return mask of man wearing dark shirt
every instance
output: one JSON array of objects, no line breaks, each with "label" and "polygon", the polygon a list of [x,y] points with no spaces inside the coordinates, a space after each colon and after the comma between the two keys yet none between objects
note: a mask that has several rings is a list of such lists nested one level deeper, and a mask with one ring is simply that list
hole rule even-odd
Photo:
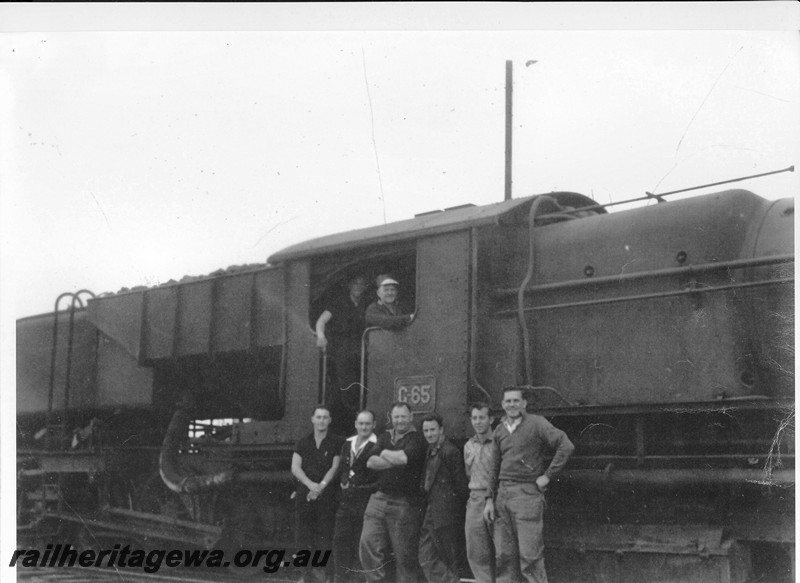
[{"label": "man wearing dark shirt", "polygon": [[362,275],[356,275],[348,281],[348,294],[333,299],[318,318],[315,327],[317,338],[317,346],[327,352],[327,363],[330,382],[327,392],[328,401],[334,409],[333,414],[335,422],[342,431],[350,431],[360,405],[359,401],[361,392],[358,384],[360,380],[361,339],[365,326],[365,313],[368,302],[365,294],[367,279]]},{"label": "man wearing dark shirt", "polygon": [[365,511],[371,495],[377,487],[377,473],[367,468],[367,461],[377,450],[377,437],[374,433],[375,419],[372,411],[364,410],[359,413],[355,422],[357,434],[347,439],[341,449],[340,478],[341,493],[339,505],[336,515],[333,541],[335,569],[335,583],[363,582],[365,579],[359,557],[359,545]]},{"label": "man wearing dark shirt", "polygon": [[[544,564],[542,535],[544,502],[544,492],[552,476],[562,469],[575,448],[565,433],[540,416],[526,413],[527,402],[523,397],[521,389],[505,389],[502,405],[506,415],[494,431],[494,466],[492,471],[489,491],[497,493],[494,507],[487,503],[484,514],[490,523],[496,517],[495,535],[497,583],[515,583],[522,580],[531,583],[547,583],[547,578]],[[545,467],[545,456],[552,450],[554,454],[549,466]]]},{"label": "man wearing dark shirt", "polygon": [[[330,411],[321,405],[315,408],[311,421],[314,427],[313,432],[298,441],[293,454],[291,472],[299,482],[295,494],[296,528],[296,543],[299,548],[308,548],[324,552],[331,550],[336,508],[336,484],[332,482],[338,470],[343,440],[337,436],[328,434],[328,428],[331,422]],[[325,581],[326,574],[315,568],[308,570],[306,581]]]},{"label": "man wearing dark shirt", "polygon": [[419,561],[428,583],[459,583],[459,563],[464,545],[463,537],[464,511],[467,494],[467,485],[463,457],[459,449],[445,437],[442,417],[436,413],[425,416],[422,423],[423,433],[428,445],[426,467],[423,484],[427,503],[419,543]]},{"label": "man wearing dark shirt", "polygon": [[393,276],[386,274],[377,278],[378,287],[377,292],[379,299],[368,306],[365,317],[367,326],[376,326],[390,330],[400,330],[412,322],[414,318],[413,314],[404,314],[398,299],[399,293],[399,283]]},{"label": "man wearing dark shirt", "polygon": [[420,485],[425,466],[427,445],[424,438],[414,427],[412,414],[407,403],[397,402],[391,409],[392,429],[378,437],[377,452],[367,460],[367,467],[378,472],[377,491],[371,496],[365,512],[363,528],[360,541],[360,558],[367,580],[371,582],[387,580],[386,568],[393,550],[396,563],[396,581],[401,582],[418,582],[422,577],[417,560],[418,537],[424,506],[424,500]]}]

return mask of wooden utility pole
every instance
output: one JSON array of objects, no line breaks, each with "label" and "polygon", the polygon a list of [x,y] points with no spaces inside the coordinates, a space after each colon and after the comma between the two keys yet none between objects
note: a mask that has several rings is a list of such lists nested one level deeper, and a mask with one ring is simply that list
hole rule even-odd
[{"label": "wooden utility pole", "polygon": [[513,101],[512,97],[513,89],[513,79],[512,60],[506,60],[506,83],[505,100],[506,104],[505,115],[505,193],[504,200],[511,200],[512,172],[512,109]]}]

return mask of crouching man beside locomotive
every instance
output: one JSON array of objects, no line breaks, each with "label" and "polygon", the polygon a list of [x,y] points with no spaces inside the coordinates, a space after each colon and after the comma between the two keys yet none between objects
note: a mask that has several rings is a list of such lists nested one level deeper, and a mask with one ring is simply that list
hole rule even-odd
[{"label": "crouching man beside locomotive", "polygon": [[[319,405],[315,409],[311,420],[314,427],[314,431],[298,441],[293,452],[291,471],[300,483],[296,490],[295,506],[296,516],[296,543],[299,548],[311,548],[323,551],[331,549],[336,509],[336,484],[331,483],[339,468],[343,440],[337,436],[328,434],[328,428],[331,422],[330,410]],[[325,581],[327,575],[314,567],[307,574],[306,581]]]},{"label": "crouching man beside locomotive", "polygon": [[341,490],[339,506],[336,513],[333,543],[336,583],[361,582],[365,580],[359,557],[359,545],[363,524],[365,511],[371,495],[377,487],[377,473],[367,468],[367,460],[374,454],[379,454],[377,447],[377,437],[374,433],[375,421],[374,414],[368,410],[363,410],[358,415],[355,422],[357,434],[347,439],[342,447],[340,469],[340,484]]},{"label": "crouching man beside locomotive", "polygon": [[[496,511],[495,541],[498,583],[525,581],[532,583],[546,583],[547,579],[544,562],[543,527],[544,493],[553,475],[562,469],[574,450],[574,446],[565,433],[543,418],[526,412],[527,401],[523,397],[522,391],[517,389],[505,389],[502,405],[506,415],[494,431],[495,458],[490,490],[496,492],[496,500],[493,509],[488,503],[484,511],[487,520],[492,521]],[[545,469],[544,461],[549,450],[554,452],[551,463]]]},{"label": "crouching man beside locomotive", "polygon": [[423,420],[422,425],[424,437],[428,443],[427,459],[423,483],[427,503],[419,543],[419,561],[428,583],[458,583],[459,579],[458,571],[463,547],[464,506],[467,495],[467,484],[462,454],[452,442],[445,437],[442,417],[437,414],[429,414]]},{"label": "crouching man beside locomotive", "polygon": [[378,286],[377,293],[379,299],[368,306],[365,316],[367,326],[376,326],[390,330],[400,330],[412,322],[414,318],[414,314],[405,314],[398,299],[399,293],[399,283],[393,276],[386,274],[378,276],[377,281]]},{"label": "crouching man beside locomotive", "polygon": [[425,468],[426,441],[413,425],[413,418],[408,404],[399,402],[394,404],[391,411],[392,429],[378,437],[377,452],[368,459],[367,467],[378,472],[377,491],[371,496],[365,512],[360,542],[360,558],[367,580],[371,582],[388,580],[386,568],[393,550],[396,562],[396,581],[401,582],[415,582],[423,580],[417,559],[418,553],[418,537],[424,509],[424,498],[419,485]]},{"label": "crouching man beside locomotive", "polygon": [[464,463],[468,479],[469,497],[466,507],[465,530],[467,558],[476,583],[495,583],[495,558],[493,534],[493,525],[484,518],[484,510],[487,505],[494,513],[494,502],[490,491],[491,473],[495,468],[494,463],[497,453],[494,447],[494,438],[491,426],[493,418],[490,412],[490,406],[484,402],[476,402],[470,408],[470,419],[476,434],[464,444]]}]

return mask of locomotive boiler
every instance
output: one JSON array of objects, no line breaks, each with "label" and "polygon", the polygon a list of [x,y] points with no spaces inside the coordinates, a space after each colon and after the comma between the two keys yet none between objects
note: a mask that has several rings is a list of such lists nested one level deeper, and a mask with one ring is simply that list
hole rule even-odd
[{"label": "locomotive boiler", "polygon": [[[289,464],[294,443],[310,430],[308,420],[315,404],[336,402],[341,388],[328,381],[325,357],[316,346],[312,328],[327,299],[342,292],[352,274],[394,273],[416,318],[404,331],[364,330],[358,403],[378,412],[383,426],[392,401],[406,400],[415,414],[435,411],[443,415],[448,436],[462,442],[472,434],[466,410],[470,401],[488,401],[499,415],[503,387],[523,388],[530,409],[553,420],[576,444],[575,454],[551,491],[544,535],[552,581],[752,581],[794,573],[794,309],[793,200],[769,201],[745,190],[731,190],[615,212],[578,193],[556,192],[481,206],[469,205],[422,214],[408,220],[319,238],[278,251],[263,265],[244,266],[162,285],[96,296],[84,290],[59,297],[54,312],[17,321],[18,525],[22,534],[41,535],[57,528],[109,533],[227,548],[292,546]],[[350,430],[352,409],[337,419],[339,431]]]}]

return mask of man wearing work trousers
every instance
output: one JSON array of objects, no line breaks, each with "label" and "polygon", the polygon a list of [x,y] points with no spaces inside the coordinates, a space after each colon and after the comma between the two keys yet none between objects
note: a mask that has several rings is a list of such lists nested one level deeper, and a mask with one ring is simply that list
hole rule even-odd
[{"label": "man wearing work trousers", "polygon": [[465,531],[467,558],[476,583],[495,583],[495,558],[493,534],[493,525],[484,519],[484,509],[487,504],[493,508],[494,501],[490,491],[491,473],[494,468],[495,451],[493,431],[491,427],[493,420],[489,404],[484,402],[476,402],[470,406],[470,420],[475,433],[464,445],[464,461],[468,479],[469,495],[466,508]]},{"label": "man wearing work trousers", "polygon": [[[553,475],[562,469],[575,448],[565,433],[543,418],[526,412],[527,402],[518,388],[505,389],[502,405],[506,415],[494,431],[495,465],[491,490],[497,492],[494,508],[487,504],[484,513],[487,521],[494,521],[496,512],[495,541],[498,583],[515,583],[521,581],[532,583],[547,583],[544,561],[542,532],[544,504],[544,493]],[[545,469],[544,462],[547,454],[554,451],[551,463]]]},{"label": "man wearing work trousers", "polygon": [[467,497],[467,484],[461,451],[445,435],[443,418],[437,412],[424,416],[422,423],[423,434],[428,444],[428,451],[423,483],[423,489],[426,494],[427,504],[419,540],[419,562],[428,583],[459,583],[459,565],[463,547],[464,504]]},{"label": "man wearing work trousers", "polygon": [[417,560],[418,538],[424,510],[424,497],[420,486],[426,459],[427,443],[421,434],[414,428],[412,414],[407,403],[397,402],[391,409],[392,429],[379,436],[376,451],[367,461],[367,468],[378,471],[377,490],[371,496],[365,512],[360,542],[360,557],[365,576],[369,582],[391,580],[386,570],[391,561],[391,551],[395,554],[396,582],[411,583],[424,580]]}]

